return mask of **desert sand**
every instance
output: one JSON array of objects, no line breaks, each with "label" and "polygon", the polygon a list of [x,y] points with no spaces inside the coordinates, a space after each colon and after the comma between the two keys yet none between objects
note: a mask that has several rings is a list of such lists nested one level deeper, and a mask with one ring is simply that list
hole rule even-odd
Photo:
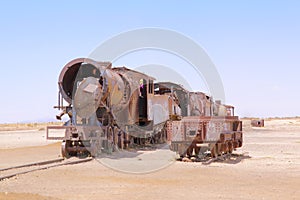
[{"label": "desert sand", "polygon": [[[266,120],[264,128],[251,128],[249,120],[243,120],[244,128],[244,143],[243,147],[234,152],[233,156],[223,161],[221,159],[215,162],[205,164],[198,162],[189,163],[185,162],[172,162],[168,167],[149,173],[134,174],[117,171],[105,166],[98,160],[71,166],[63,166],[34,172],[22,175],[9,179],[0,182],[0,199],[98,199],[149,199],[300,199],[300,118],[291,118],[289,119],[280,119]],[[0,168],[33,162],[60,158],[60,143],[56,141],[47,141],[45,137],[45,131],[41,130],[11,131],[0,131]]]}]

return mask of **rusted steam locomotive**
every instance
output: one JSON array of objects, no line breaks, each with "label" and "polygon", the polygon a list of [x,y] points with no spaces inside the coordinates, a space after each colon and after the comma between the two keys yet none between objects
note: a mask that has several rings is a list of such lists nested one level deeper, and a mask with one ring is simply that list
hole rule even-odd
[{"label": "rusted steam locomotive", "polygon": [[[234,107],[222,104],[218,101],[213,101],[213,98],[201,92],[192,92],[188,91],[180,85],[169,82],[155,82],[154,78],[142,73],[123,67],[114,67],[108,62],[99,62],[89,59],[80,58],[71,61],[64,66],[59,77],[59,90],[58,105],[54,107],[61,110],[61,114],[57,116],[57,120],[67,113],[70,119],[63,127],[51,126],[47,127],[47,139],[62,139],[62,156],[68,157],[87,153],[94,157],[103,152],[110,153],[118,149],[129,149],[160,144],[169,144],[171,150],[176,152],[181,156],[191,156],[210,151],[212,157],[226,153],[230,153],[235,149],[242,146],[243,141],[242,128],[242,123],[237,116],[234,116]],[[66,128],[64,138],[49,137],[49,129]],[[64,100],[68,105],[63,105]]]}]

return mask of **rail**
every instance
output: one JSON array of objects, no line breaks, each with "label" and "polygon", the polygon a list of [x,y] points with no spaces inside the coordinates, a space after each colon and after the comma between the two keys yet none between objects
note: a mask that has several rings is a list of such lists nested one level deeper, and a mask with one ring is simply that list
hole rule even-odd
[{"label": "rail", "polygon": [[[0,169],[1,174],[0,178],[0,182],[1,181],[20,175],[36,171],[43,170],[47,169],[61,166],[66,165],[70,165],[82,163],[91,161],[94,158],[88,158],[75,160],[73,161],[67,160],[60,158],[62,159],[57,159],[39,162],[36,162],[28,164],[21,165],[5,168]],[[9,171],[17,170],[16,172],[5,174],[7,175],[2,175],[4,171]],[[24,170],[18,171],[18,170],[26,168],[26,170]],[[57,163],[59,164],[54,164]]]}]

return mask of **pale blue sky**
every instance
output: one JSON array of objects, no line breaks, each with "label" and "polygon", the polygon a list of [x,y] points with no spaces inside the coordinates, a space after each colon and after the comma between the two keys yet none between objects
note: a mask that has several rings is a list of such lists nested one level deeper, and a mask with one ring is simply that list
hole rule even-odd
[{"label": "pale blue sky", "polygon": [[0,89],[1,93],[0,104],[0,123],[30,121],[49,119],[55,120],[55,116],[58,112],[51,107],[56,104],[57,96],[57,81],[61,68],[72,59],[79,57],[85,57],[102,42],[121,32],[144,27],[154,27],[170,29],[181,33],[191,38],[205,49],[213,61],[221,76],[225,90],[227,103],[235,105],[237,113],[241,116],[300,116],[299,72],[300,56],[300,1],[175,1],[166,1],[71,1],[9,1],[0,3],[0,47],[1,69]]}]

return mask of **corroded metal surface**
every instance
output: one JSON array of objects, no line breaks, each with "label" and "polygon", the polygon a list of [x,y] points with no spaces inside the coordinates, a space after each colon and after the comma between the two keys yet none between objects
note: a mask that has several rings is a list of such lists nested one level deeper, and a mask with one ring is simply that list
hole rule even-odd
[{"label": "corroded metal surface", "polygon": [[[97,62],[90,59],[79,58],[72,61],[64,66],[59,77],[59,99],[57,108],[64,110],[56,117],[59,119],[67,113],[70,119],[66,124],[66,132],[62,146],[64,156],[69,156],[87,151],[93,156],[105,152],[110,152],[118,149],[133,148],[137,146],[150,145],[161,143],[170,144],[170,149],[180,154],[181,156],[199,154],[200,146],[206,146],[213,156],[224,153],[231,153],[233,149],[242,146],[242,125],[238,117],[234,115],[234,107],[224,104],[201,92],[192,92],[175,83],[167,82],[154,82],[155,78],[134,70],[123,67],[114,67],[108,62]],[[62,106],[63,99],[70,105]]]}]

